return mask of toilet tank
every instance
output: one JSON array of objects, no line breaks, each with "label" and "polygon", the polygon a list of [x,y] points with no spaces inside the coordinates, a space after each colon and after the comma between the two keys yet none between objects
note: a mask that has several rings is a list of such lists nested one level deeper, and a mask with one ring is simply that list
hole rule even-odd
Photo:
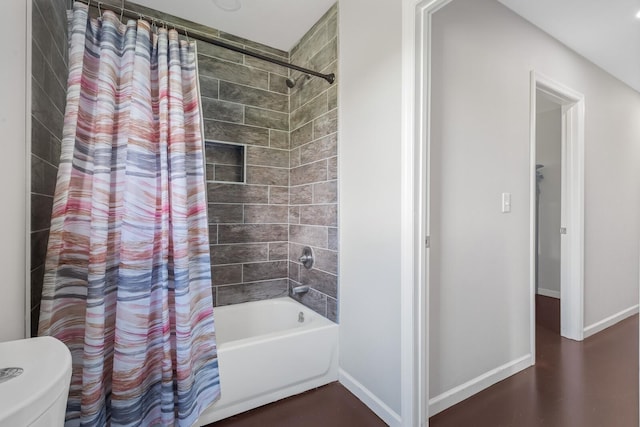
[{"label": "toilet tank", "polygon": [[67,347],[57,339],[49,337],[34,338],[0,343],[0,427],[63,427],[71,375],[71,355]]}]

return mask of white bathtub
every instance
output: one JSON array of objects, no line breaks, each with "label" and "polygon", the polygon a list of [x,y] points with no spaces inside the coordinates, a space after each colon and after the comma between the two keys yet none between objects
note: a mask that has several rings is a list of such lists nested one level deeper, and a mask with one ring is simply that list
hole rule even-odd
[{"label": "white bathtub", "polygon": [[[337,380],[337,357],[338,325],[319,315],[289,297],[218,307],[214,309],[220,373],[221,398],[201,415],[197,425],[201,426]],[[304,320],[299,322],[299,316]]]}]

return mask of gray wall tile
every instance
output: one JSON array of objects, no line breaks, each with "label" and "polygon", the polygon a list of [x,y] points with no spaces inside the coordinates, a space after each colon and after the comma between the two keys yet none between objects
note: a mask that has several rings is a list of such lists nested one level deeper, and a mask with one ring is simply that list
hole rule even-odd
[{"label": "gray wall tile", "polygon": [[[310,289],[307,293],[294,295],[292,293],[290,296],[303,304],[319,314],[326,317],[326,295],[319,292],[314,289]],[[292,288],[300,285],[297,283],[290,280],[290,287]]]},{"label": "gray wall tile", "polygon": [[211,251],[212,265],[237,264],[251,262],[268,261],[268,244],[264,243],[260,244],[252,243],[247,244],[215,245],[211,245]]},{"label": "gray wall tile", "polygon": [[279,242],[275,243],[269,243],[269,261],[280,260],[288,260],[288,243],[284,242]]},{"label": "gray wall tile", "polygon": [[289,242],[296,243],[322,248],[327,248],[327,243],[328,236],[327,231],[327,227],[300,225],[289,225]]},{"label": "gray wall tile", "polygon": [[269,224],[238,224],[234,225],[218,225],[218,237],[219,243],[239,243],[264,242],[287,241],[288,237],[288,227],[285,225]]},{"label": "gray wall tile", "polygon": [[289,182],[289,176],[288,169],[282,168],[277,168],[254,166],[247,166],[247,184],[256,184],[282,186],[287,186]]},{"label": "gray wall tile", "polygon": [[242,64],[245,56],[241,53],[237,52],[227,49],[208,43],[198,40],[197,43],[197,50],[199,55],[204,55],[228,61],[237,63]]},{"label": "gray wall tile", "polygon": [[307,204],[311,204],[313,199],[313,189],[312,185],[299,185],[301,186],[290,187],[290,203],[293,205]]},{"label": "gray wall tile", "polygon": [[270,91],[258,89],[254,87],[244,86],[224,81],[220,81],[219,96],[220,99],[273,110],[283,112],[288,112],[288,96]]},{"label": "gray wall tile", "polygon": [[337,276],[313,268],[310,270],[303,268],[300,271],[300,282],[304,285],[308,285],[318,291],[333,298],[337,298]]},{"label": "gray wall tile", "polygon": [[267,166],[283,168],[289,168],[289,154],[287,150],[257,147],[247,147],[247,164],[257,166]]},{"label": "gray wall tile", "polygon": [[333,204],[327,205],[320,205],[300,206],[300,224],[311,225],[333,226],[333,227],[337,226],[337,205]]},{"label": "gray wall tile", "polygon": [[290,185],[294,186],[304,184],[328,180],[327,179],[327,160],[322,160],[317,162],[297,167],[291,170]]},{"label": "gray wall tile", "polygon": [[289,129],[289,114],[247,106],[245,109],[245,123],[251,125],[264,127],[281,130],[285,131]]},{"label": "gray wall tile", "polygon": [[271,91],[278,92],[284,94],[289,94],[289,89],[287,85],[286,86],[286,81],[287,77],[281,75],[270,73],[269,84],[269,90]]},{"label": "gray wall tile", "polygon": [[201,96],[216,99],[218,98],[218,90],[219,80],[201,75],[200,74],[199,79]]},{"label": "gray wall tile", "polygon": [[226,122],[204,119],[204,131],[206,140],[211,140],[244,144],[248,144],[265,146],[269,146],[269,131],[268,129]]},{"label": "gray wall tile", "polygon": [[300,146],[313,140],[313,124],[314,123],[310,122],[296,129],[291,131],[291,148],[295,148]]},{"label": "gray wall tile", "polygon": [[257,263],[243,264],[243,278],[244,282],[251,282],[260,281],[283,278],[287,278],[288,274],[288,261],[284,260],[280,261],[276,261]]},{"label": "gray wall tile", "polygon": [[337,203],[337,181],[328,181],[324,182],[313,184],[313,203],[321,204],[330,203]]},{"label": "gray wall tile", "polygon": [[215,181],[234,182],[243,182],[243,176],[244,168],[241,166],[219,165],[214,165],[214,171],[213,178]]},{"label": "gray wall tile", "polygon": [[337,132],[337,111],[338,110],[334,109],[319,117],[314,120],[314,124],[313,135],[314,139],[318,139],[330,134]]},{"label": "gray wall tile", "polygon": [[336,133],[316,140],[301,147],[301,163],[304,164],[326,159],[337,155],[337,135]]},{"label": "gray wall tile", "polygon": [[327,297],[327,318],[332,321],[337,323],[339,319],[338,318],[338,304],[337,299]]},{"label": "gray wall tile", "polygon": [[327,112],[328,110],[327,94],[324,92],[315,98],[291,113],[290,124],[290,129],[296,129],[302,125]]},{"label": "gray wall tile", "polygon": [[267,299],[276,298],[287,296],[288,290],[288,279],[279,279],[266,281],[227,286],[217,286],[217,305],[220,306]]},{"label": "gray wall tile", "polygon": [[290,146],[289,139],[289,133],[287,132],[270,129],[270,147],[273,148],[284,149],[289,150]]},{"label": "gray wall tile", "polygon": [[332,158],[328,159],[327,167],[328,177],[326,177],[330,180],[333,180],[338,179],[338,160],[337,156]]},{"label": "gray wall tile", "polygon": [[243,65],[204,55],[198,55],[198,63],[199,73],[204,76],[214,78],[221,80],[220,91],[222,93],[223,83],[230,82],[245,85],[257,88],[268,89],[268,72],[243,66]]},{"label": "gray wall tile", "polygon": [[282,187],[270,186],[269,189],[269,203],[272,204],[279,204],[277,205],[283,204],[287,205],[289,202],[289,191],[288,187]]},{"label": "gray wall tile", "polygon": [[328,249],[337,251],[339,249],[338,240],[338,229],[336,228],[328,228]]},{"label": "gray wall tile", "polygon": [[251,185],[235,184],[215,183],[210,182],[207,184],[208,200],[211,203],[267,203],[269,199],[269,187],[262,185]]},{"label": "gray wall tile", "polygon": [[202,114],[205,119],[213,119],[223,121],[228,121],[238,123],[242,123],[244,118],[243,105],[222,101],[216,99],[201,97],[202,105]]},{"label": "gray wall tile", "polygon": [[208,203],[208,221],[211,223],[240,223],[244,221],[243,212],[243,204],[226,204]]},{"label": "gray wall tile", "polygon": [[212,277],[213,285],[220,285],[235,284],[242,283],[242,264],[234,264],[232,265],[226,265],[212,266]]},{"label": "gray wall tile", "polygon": [[244,222],[248,224],[286,224],[288,221],[288,207],[279,205],[244,205]]}]

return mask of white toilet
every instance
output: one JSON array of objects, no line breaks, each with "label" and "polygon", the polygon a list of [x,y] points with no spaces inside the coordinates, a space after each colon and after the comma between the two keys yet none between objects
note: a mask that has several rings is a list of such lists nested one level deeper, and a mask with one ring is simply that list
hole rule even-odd
[{"label": "white toilet", "polygon": [[71,375],[71,354],[67,347],[57,339],[50,337],[33,338],[0,343],[0,427],[63,427]]}]

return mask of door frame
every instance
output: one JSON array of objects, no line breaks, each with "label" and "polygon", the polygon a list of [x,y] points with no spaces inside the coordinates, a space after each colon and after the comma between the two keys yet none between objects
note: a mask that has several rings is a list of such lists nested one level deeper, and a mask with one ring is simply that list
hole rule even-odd
[{"label": "door frame", "polygon": [[531,354],[535,364],[535,309],[536,287],[535,281],[536,273],[535,261],[536,251],[535,239],[536,235],[536,125],[536,91],[540,90],[560,104],[562,117],[561,144],[561,228],[566,229],[566,234],[561,234],[561,336],[581,342],[584,338],[584,153],[585,99],[584,95],[533,69],[530,75],[531,86],[530,107],[530,242],[530,299],[531,321],[530,338]]},{"label": "door frame", "polygon": [[402,0],[402,119],[401,250],[401,416],[403,427],[428,427],[428,394],[429,386],[428,361],[429,322],[427,297],[429,293],[428,273],[429,269],[429,205],[430,183],[429,178],[430,138],[431,64],[431,23],[432,15],[453,0]]}]

